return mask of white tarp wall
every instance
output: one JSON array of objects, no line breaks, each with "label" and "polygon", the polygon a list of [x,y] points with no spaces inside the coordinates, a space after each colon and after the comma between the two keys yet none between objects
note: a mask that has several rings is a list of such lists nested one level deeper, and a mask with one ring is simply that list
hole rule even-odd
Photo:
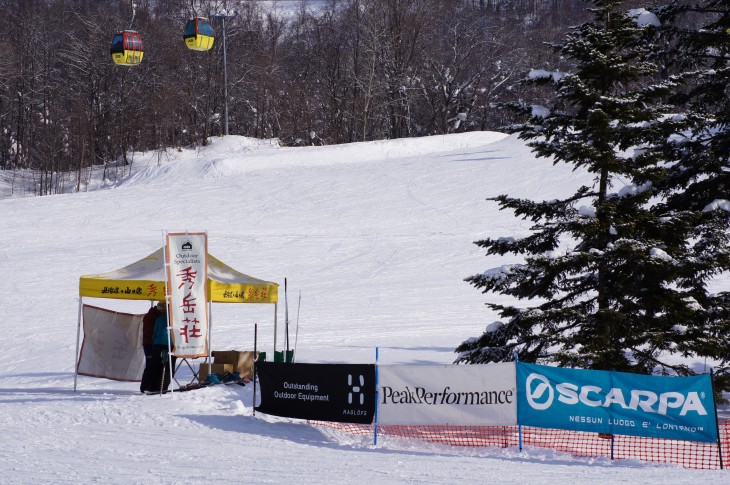
[{"label": "white tarp wall", "polygon": [[504,426],[517,424],[516,365],[512,362],[480,365],[378,365],[378,425],[487,425]]},{"label": "white tarp wall", "polygon": [[83,320],[84,338],[77,366],[77,374],[123,381],[141,381],[142,374],[145,366],[145,360],[142,345],[142,321],[143,315],[139,315],[116,312],[83,304]]}]

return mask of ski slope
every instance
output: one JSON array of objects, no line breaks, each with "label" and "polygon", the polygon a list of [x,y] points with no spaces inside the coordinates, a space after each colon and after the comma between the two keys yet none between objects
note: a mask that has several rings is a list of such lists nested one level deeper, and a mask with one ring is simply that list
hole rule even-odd
[{"label": "ski slope", "polygon": [[[210,253],[238,270],[281,285],[277,348],[285,346],[283,278],[288,279],[289,335],[298,362],[372,363],[378,348],[381,363],[447,364],[455,359],[454,347],[467,338],[479,335],[497,317],[484,306],[487,297],[463,281],[465,277],[514,261],[486,256],[472,243],[483,237],[523,235],[529,225],[484,199],[500,194],[541,199],[559,198],[592,181],[588,174],[535,157],[518,138],[488,131],[454,135],[320,147],[282,148],[273,140],[257,140],[236,136],[213,139],[207,147],[132,154],[130,174],[119,180],[102,180],[96,173],[81,192],[41,197],[9,196],[8,177],[1,178],[0,276],[3,290],[0,304],[6,347],[0,355],[0,482],[10,484],[39,483],[317,483],[438,484],[487,481],[505,484],[605,483],[678,484],[724,483],[727,471],[701,471],[637,462],[579,458],[543,449],[465,449],[383,437],[375,447],[371,437],[350,436],[314,428],[303,422],[253,413],[253,386],[221,386],[162,396],[141,396],[137,384],[79,377],[77,393],[73,391],[79,276],[121,268],[163,246],[164,231],[208,231]],[[258,350],[274,350],[273,309],[268,305],[213,305],[213,350],[253,349],[254,325],[258,324]],[[142,314],[150,303],[84,299],[86,303]],[[727,290],[727,278],[715,284]]]}]

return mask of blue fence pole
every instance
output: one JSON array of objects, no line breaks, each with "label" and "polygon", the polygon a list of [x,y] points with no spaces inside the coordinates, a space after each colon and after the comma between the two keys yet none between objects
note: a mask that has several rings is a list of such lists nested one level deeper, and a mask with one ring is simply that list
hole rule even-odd
[{"label": "blue fence pole", "polygon": [[[615,425],[611,424],[610,432],[609,436],[610,440],[610,458],[613,462],[614,458],[614,451],[615,439],[614,426]],[[609,370],[610,374],[610,386],[613,390],[614,386],[614,377],[615,369],[613,368]],[[599,438],[601,435],[599,432]]]},{"label": "blue fence pole", "polygon": [[375,397],[374,420],[374,446],[377,446],[378,428],[378,403],[379,399],[378,395],[379,383],[378,369],[379,351],[379,347],[376,347],[375,377]]},{"label": "blue fence pole", "polygon": [[713,403],[715,415],[715,423],[717,435],[718,456],[719,460],[720,469],[723,470],[724,468],[723,463],[722,448],[722,444],[719,425],[719,421],[717,411],[717,406],[715,398],[715,392],[714,381],[715,379],[713,369],[710,369],[710,377],[711,387],[713,395]]},{"label": "blue fence pole", "polygon": [[[522,426],[518,421],[518,444],[520,453],[523,449],[523,437]],[[514,353],[514,359],[516,364],[520,363],[519,362],[519,358],[517,353]],[[519,394],[519,389],[518,392]]]}]

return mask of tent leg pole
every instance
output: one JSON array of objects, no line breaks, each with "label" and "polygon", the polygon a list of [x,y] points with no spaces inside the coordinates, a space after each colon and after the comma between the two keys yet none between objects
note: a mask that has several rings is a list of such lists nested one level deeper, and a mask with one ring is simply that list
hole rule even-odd
[{"label": "tent leg pole", "polygon": [[254,356],[252,368],[252,372],[251,379],[253,383],[253,400],[252,404],[253,410],[253,416],[255,416],[256,410],[255,411],[256,401],[256,367],[258,358],[257,343],[257,322],[254,325]]},{"label": "tent leg pole", "polygon": [[77,325],[77,329],[76,348],[74,366],[74,391],[75,393],[77,388],[78,366],[79,351],[80,333],[82,316],[83,298],[84,297],[80,297],[79,300],[78,321]]},{"label": "tent leg pole", "polygon": [[[171,326],[171,316],[169,310],[170,306],[169,304],[172,296],[168,295],[166,297],[166,301],[168,309],[166,312],[167,325],[166,329],[167,333],[168,349],[168,358],[167,369],[169,369],[171,382],[170,387],[170,393],[173,394],[174,392],[174,387],[172,384],[173,377],[174,377],[172,361],[172,345],[171,341],[172,337],[170,334],[173,329]],[[163,394],[162,383],[161,381],[160,394]],[[164,374],[165,370],[163,367],[163,382],[164,380]],[[169,280],[168,283],[169,286]]]},{"label": "tent leg pole", "polygon": [[275,303],[274,324],[274,347],[273,345],[274,357],[276,354],[277,334],[277,319],[278,307],[278,303],[279,302]]},{"label": "tent leg pole", "polygon": [[[208,352],[207,363],[208,371],[207,375],[211,375],[212,351],[212,301],[208,302],[209,309],[208,332]],[[201,379],[198,379],[199,384]]]}]

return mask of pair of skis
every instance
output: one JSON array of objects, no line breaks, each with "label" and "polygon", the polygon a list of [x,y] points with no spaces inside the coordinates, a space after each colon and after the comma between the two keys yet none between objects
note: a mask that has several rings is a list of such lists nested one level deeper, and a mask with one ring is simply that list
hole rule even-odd
[{"label": "pair of skis", "polygon": [[[242,379],[230,381],[210,382],[206,381],[199,383],[193,383],[181,386],[173,391],[175,392],[185,392],[220,385],[234,385],[245,386],[247,382]],[[145,395],[152,395],[165,394],[172,391],[168,389],[163,391],[145,391]]]}]

